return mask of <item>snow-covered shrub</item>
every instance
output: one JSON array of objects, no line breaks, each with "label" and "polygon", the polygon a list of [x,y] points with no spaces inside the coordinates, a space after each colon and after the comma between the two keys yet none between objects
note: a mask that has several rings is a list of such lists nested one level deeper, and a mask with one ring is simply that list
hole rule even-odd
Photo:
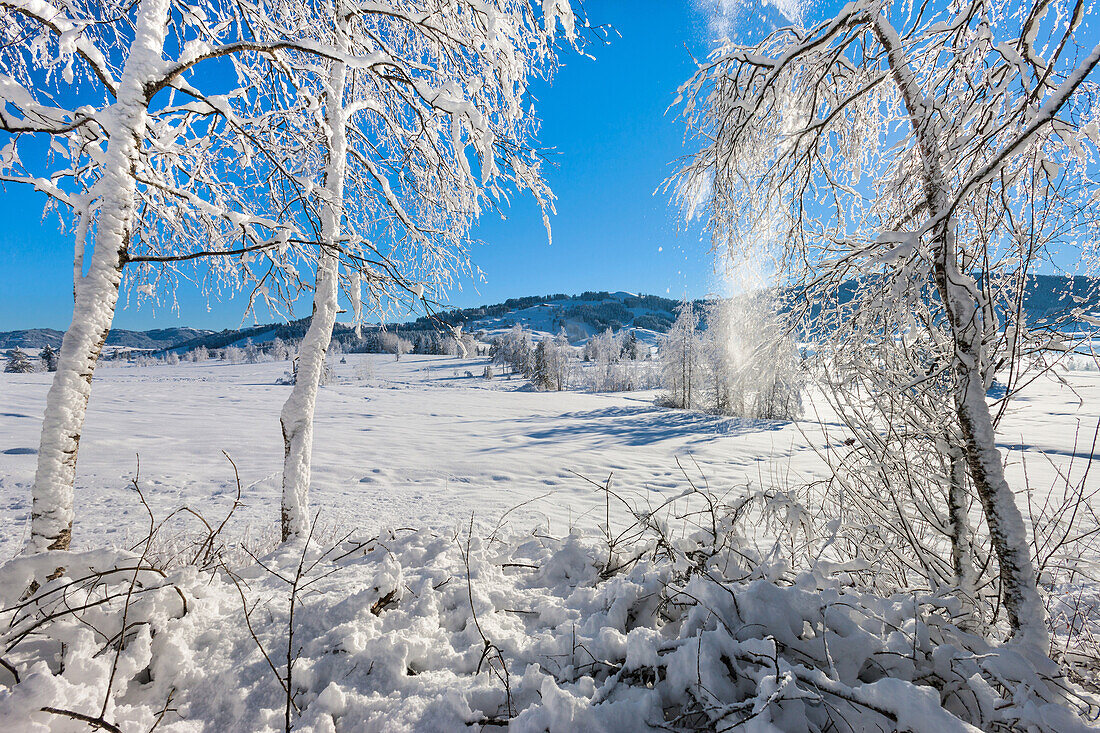
[{"label": "snow-covered shrub", "polygon": [[[690,489],[654,510],[633,509],[615,525],[560,537],[499,529],[485,539],[472,527],[457,534],[393,530],[373,538],[324,543],[304,538],[242,565],[229,563],[217,536],[172,568],[146,552],[53,553],[17,558],[0,567],[0,642],[3,646],[0,728],[45,730],[73,714],[98,725],[148,730],[160,720],[163,728],[337,730],[379,720],[388,731],[457,730],[491,725],[525,733],[565,730],[911,730],[1085,730],[1098,702],[1069,683],[1051,663],[959,629],[959,599],[941,592],[876,593],[864,582],[876,571],[868,561],[839,562],[831,558],[829,525],[819,525],[796,494],[772,491],[723,498]],[[607,501],[624,502],[607,486]],[[65,574],[47,579],[60,564]]]},{"label": "snow-covered shrub", "polygon": [[402,337],[395,333],[386,331],[378,334],[378,340],[382,350],[395,356],[395,360],[399,361],[401,356],[412,351],[413,346],[412,342],[407,339]]}]

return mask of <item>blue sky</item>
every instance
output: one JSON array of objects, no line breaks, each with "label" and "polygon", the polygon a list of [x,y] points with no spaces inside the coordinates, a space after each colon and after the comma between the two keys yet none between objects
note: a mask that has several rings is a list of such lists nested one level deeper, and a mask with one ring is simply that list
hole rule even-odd
[{"label": "blue sky", "polygon": [[[556,195],[558,215],[552,219],[553,245],[548,244],[536,204],[529,198],[515,198],[505,220],[490,213],[477,228],[472,260],[484,272],[485,282],[463,281],[451,294],[451,304],[460,307],[497,302],[509,297],[556,292],[574,293],[586,290],[625,290],[680,297],[699,297],[711,290],[713,265],[700,227],[685,227],[678,209],[665,193],[653,193],[673,170],[675,158],[685,153],[682,123],[669,108],[678,87],[694,70],[692,55],[704,57],[709,46],[708,15],[692,0],[590,0],[585,4],[591,23],[614,26],[607,45],[591,41],[586,50],[594,59],[568,54],[551,84],[535,84],[536,107],[543,121],[539,144],[555,149],[547,176]],[[65,328],[71,316],[72,243],[70,235],[58,231],[56,215],[42,217],[44,198],[25,188],[10,186],[0,193],[0,279],[0,331],[36,327]],[[121,304],[114,323],[119,328],[142,329],[181,325],[219,329],[242,324],[243,304],[238,300],[209,300],[183,283],[177,293],[178,309]],[[296,317],[309,314],[308,296],[295,309]],[[272,320],[261,310],[259,320]]]}]

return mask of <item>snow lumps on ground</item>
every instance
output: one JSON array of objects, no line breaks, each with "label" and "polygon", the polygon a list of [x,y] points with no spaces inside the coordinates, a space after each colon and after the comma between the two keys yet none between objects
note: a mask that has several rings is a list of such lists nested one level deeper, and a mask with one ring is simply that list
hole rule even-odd
[{"label": "snow lumps on ground", "polygon": [[[671,531],[674,512],[640,515],[627,541],[575,533],[562,537],[477,528],[453,534],[396,530],[371,539],[287,545],[238,569],[224,565],[221,545],[200,542],[195,562],[165,569],[155,552],[100,551],[12,559],[0,571],[4,634],[0,730],[87,730],[89,725],[125,731],[284,730],[309,731],[618,731],[661,730],[902,730],[935,732],[982,729],[1085,730],[1097,704],[1054,678],[1057,669],[959,630],[966,615],[955,599],[932,594],[879,597],[860,590],[857,567],[825,566],[794,572],[784,558],[765,558],[740,539],[732,516],[718,514],[709,529]],[[33,579],[42,584],[29,599],[22,595]],[[46,580],[59,564],[66,574]]]}]

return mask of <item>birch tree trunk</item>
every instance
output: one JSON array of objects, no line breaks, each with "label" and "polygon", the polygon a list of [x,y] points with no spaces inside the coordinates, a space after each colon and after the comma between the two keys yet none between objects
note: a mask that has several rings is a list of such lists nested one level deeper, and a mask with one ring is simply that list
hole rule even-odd
[{"label": "birch tree trunk", "polygon": [[[308,533],[310,522],[308,511],[315,406],[318,389],[338,310],[339,261],[337,255],[341,233],[347,148],[346,133],[347,114],[344,102],[344,90],[347,72],[345,63],[334,61],[330,66],[328,97],[326,103],[325,120],[328,148],[324,185],[325,199],[322,210],[322,245],[317,271],[312,320],[300,346],[296,383],[281,412],[281,423],[285,449],[281,517],[282,541]],[[337,33],[342,43],[346,43],[340,18],[337,19]]]},{"label": "birch tree trunk", "polygon": [[939,136],[932,113],[904,56],[904,45],[893,27],[881,13],[874,17],[875,34],[886,51],[891,73],[907,109],[921,159],[924,194],[935,225],[932,231],[933,277],[946,314],[954,346],[954,407],[963,434],[966,463],[982,506],[1000,569],[1005,606],[1015,640],[1030,650],[1045,655],[1049,644],[1044,607],[1037,588],[1037,575],[1030,553],[1025,525],[1013,492],[1006,479],[985,394],[984,370],[987,359],[984,353],[981,305],[974,279],[960,270],[955,244],[954,219],[945,215],[949,202],[947,182],[940,161]]},{"label": "birch tree trunk", "polygon": [[154,77],[163,57],[169,0],[141,0],[138,8],[134,42],[125,61],[116,99],[103,122],[110,136],[103,164],[104,175],[97,183],[100,202],[88,272],[74,283],[74,308],[71,324],[63,338],[57,370],[47,397],[32,498],[31,533],[26,548],[27,553],[69,549],[73,519],[73,492],[78,449],[94,370],[113,320],[135,209],[136,180],[134,175],[147,125],[147,82]]}]

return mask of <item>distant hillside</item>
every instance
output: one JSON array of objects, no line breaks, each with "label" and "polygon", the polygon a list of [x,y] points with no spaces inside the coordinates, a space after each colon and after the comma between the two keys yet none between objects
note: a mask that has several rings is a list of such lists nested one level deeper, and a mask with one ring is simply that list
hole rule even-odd
[{"label": "distant hillside", "polygon": [[[517,324],[532,332],[555,333],[564,330],[571,342],[577,344],[609,328],[614,331],[634,329],[641,341],[652,343],[674,323],[679,301],[654,295],[638,295],[626,292],[588,291],[578,295],[552,294],[511,298],[502,303],[440,312],[432,318],[424,317],[405,323],[386,325],[386,329],[404,334],[440,330],[446,326],[461,326],[465,333],[481,333],[487,337],[509,330]],[[143,331],[112,330],[107,341],[108,346],[181,353],[200,347],[216,349],[253,343],[260,344],[279,338],[287,342],[302,339],[310,320],[306,318],[292,322],[218,331],[172,328]],[[1025,306],[1030,323],[1040,324],[1049,319],[1062,318],[1078,308],[1093,318],[1100,317],[1100,278],[1051,276],[1039,275],[1031,278]],[[0,349],[19,347],[29,350],[39,349],[48,344],[58,348],[63,333],[50,328],[0,332]],[[339,342],[350,343],[354,338],[351,328],[338,323],[333,337]],[[836,295],[840,302],[849,301],[856,284],[849,281]],[[379,330],[380,326],[364,327],[368,333]]]},{"label": "distant hillside", "polygon": [[[1034,275],[1029,278],[1022,308],[1031,327],[1044,326],[1054,324],[1063,331],[1092,330],[1091,321],[1074,320],[1072,316],[1077,312],[1088,316],[1094,320],[1100,316],[1100,278],[1084,276],[1071,276]],[[833,295],[834,299],[827,304],[830,308],[838,304],[842,305],[851,301],[861,280],[847,280]],[[790,290],[784,296],[789,303],[799,302],[799,292]],[[814,322],[823,304],[817,303],[810,313]],[[978,274],[977,279],[981,283],[982,276]]]},{"label": "distant hillside", "polygon": [[436,315],[435,320],[423,317],[401,327],[410,330],[429,330],[438,328],[437,321],[452,325],[462,324],[465,332],[484,331],[488,333],[501,332],[519,324],[530,330],[553,333],[564,330],[571,341],[580,341],[609,328],[616,331],[626,328],[638,329],[660,333],[666,332],[674,321],[679,301],[652,295],[638,295],[626,292],[588,291],[576,296],[557,294],[509,299],[499,304],[447,311]]},{"label": "distant hillside", "polygon": [[[133,331],[121,329],[111,329],[105,344],[110,347],[161,350],[183,341],[200,338],[212,333],[211,331],[194,329],[186,327],[179,327],[142,331]],[[52,329],[31,329],[0,333],[0,349],[19,347],[27,350],[40,349],[47,345],[60,348],[63,332]]]},{"label": "distant hillside", "polygon": [[[621,292],[594,291],[572,296],[561,294],[512,298],[502,303],[441,312],[433,318],[422,317],[410,322],[386,325],[387,329],[402,332],[418,332],[440,330],[443,325],[454,326],[461,324],[466,333],[482,331],[489,334],[504,331],[519,323],[530,330],[556,333],[564,328],[572,341],[581,341],[606,329],[634,328],[654,333],[664,333],[674,320],[678,301],[662,297]],[[112,330],[106,342],[109,346],[181,353],[200,347],[215,349],[252,342],[258,344],[278,338],[288,341],[297,341],[303,337],[310,320],[305,318],[287,323],[262,325],[240,329],[227,329],[219,332],[186,328],[174,328],[145,331]],[[60,347],[62,332],[50,328],[0,332],[0,350],[18,347],[28,350],[40,349],[46,345]],[[334,335],[339,342],[352,339],[352,329],[338,323]],[[368,326],[367,331],[377,330],[379,326]]]},{"label": "distant hillside", "polygon": [[[622,292],[592,291],[576,295],[555,294],[508,299],[502,303],[440,312],[431,318],[424,316],[408,322],[385,325],[384,329],[413,337],[419,333],[444,330],[461,325],[463,332],[471,334],[481,333],[487,338],[511,329],[516,323],[533,332],[556,333],[564,329],[571,342],[577,343],[609,328],[616,331],[626,328],[638,330],[641,341],[655,341],[657,334],[666,332],[674,320],[678,301],[666,298]],[[297,341],[303,337],[310,321],[305,318],[285,324],[273,324],[206,334],[187,341],[177,343],[163,350],[181,353],[200,347],[214,349],[244,345],[249,342],[259,344],[279,338],[285,341]],[[354,340],[353,330],[345,324],[336,324],[334,339],[347,345]],[[365,335],[380,330],[382,326],[364,326]]]}]

